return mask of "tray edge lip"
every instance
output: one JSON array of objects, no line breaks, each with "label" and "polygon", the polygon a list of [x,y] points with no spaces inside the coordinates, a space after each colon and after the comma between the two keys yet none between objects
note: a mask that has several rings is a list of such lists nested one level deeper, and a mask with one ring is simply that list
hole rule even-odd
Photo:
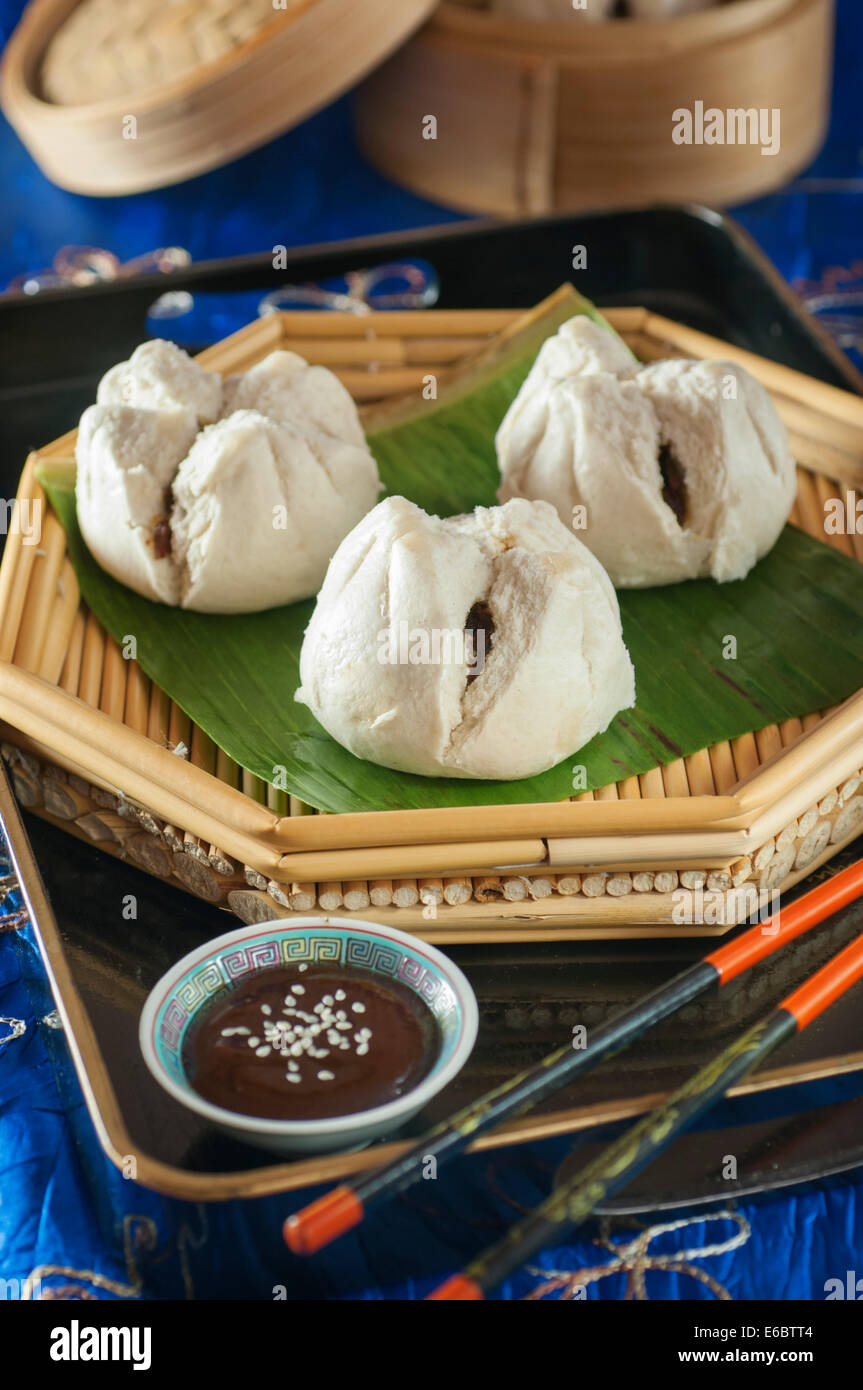
[{"label": "tray edge lip", "polygon": [[[500,237],[517,237],[523,230],[569,226],[584,221],[599,224],[621,218],[648,219],[661,214],[678,216],[695,225],[719,231],[767,284],[806,335],[849,384],[847,388],[863,395],[863,373],[852,363],[811,314],[750,233],[730,212],[695,201],[658,201],[645,206],[536,216],[509,221],[491,216],[457,217],[452,221],[286,248],[287,265],[299,265],[315,259],[341,261],[355,254],[382,254],[431,241],[466,241],[490,233]],[[84,303],[86,299],[164,288],[165,274],[156,273],[126,279],[98,282],[88,286],[45,289],[35,297],[20,292],[0,295],[0,323],[5,309],[68,303]],[[272,270],[272,255],[263,252],[195,261],[170,277],[175,284],[211,279],[214,275]]]}]

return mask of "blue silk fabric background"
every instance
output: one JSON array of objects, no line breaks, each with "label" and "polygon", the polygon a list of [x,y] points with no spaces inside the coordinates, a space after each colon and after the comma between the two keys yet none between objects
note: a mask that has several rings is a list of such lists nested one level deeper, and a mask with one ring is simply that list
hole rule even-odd
[{"label": "blue silk fabric background", "polygon": [[[369,1221],[363,1228],[308,1264],[291,1257],[280,1240],[281,1222],[312,1193],[204,1207],[163,1199],[121,1176],[101,1154],[60,1034],[42,1022],[53,1007],[29,929],[17,943],[0,935],[0,1015],[26,1021],[25,1035],[0,1047],[0,1279],[19,1280],[42,1271],[43,1296],[117,1298],[417,1298],[546,1194],[553,1172],[573,1143],[560,1140],[461,1160]],[[47,267],[62,243],[106,247],[124,261],[163,245],[183,245],[196,260],[269,250],[274,244],[299,245],[457,220],[457,214],[402,191],[367,166],[353,144],[349,106],[343,100],[261,151],[185,185],[125,199],[89,199],[65,192],[48,184],[8,126],[0,120],[0,288],[15,276]],[[745,1244],[728,1250],[738,1227],[700,1214],[688,1229],[657,1235],[649,1252],[664,1257],[646,1279],[649,1298],[712,1299],[717,1291],[680,1268],[679,1251],[717,1249],[692,1261],[737,1299],[823,1299],[826,1281],[863,1269],[863,1177],[857,1175],[738,1205],[752,1232]],[[851,289],[863,284],[863,11],[858,0],[840,0],[834,104],[829,140],[811,168],[789,188],[734,211],[787,279],[810,295],[839,281]],[[532,1269],[572,1271],[608,1261],[592,1227],[570,1244],[543,1252]],[[621,1299],[627,1287],[622,1273],[613,1273],[588,1287],[588,1298]],[[500,1292],[519,1299],[538,1287],[540,1274],[524,1270]],[[5,42],[23,7],[20,0],[0,0],[0,37]],[[855,353],[852,292],[844,342]],[[790,1101],[759,1098],[757,1114]],[[829,1087],[820,1089],[816,1103],[830,1101]]]}]

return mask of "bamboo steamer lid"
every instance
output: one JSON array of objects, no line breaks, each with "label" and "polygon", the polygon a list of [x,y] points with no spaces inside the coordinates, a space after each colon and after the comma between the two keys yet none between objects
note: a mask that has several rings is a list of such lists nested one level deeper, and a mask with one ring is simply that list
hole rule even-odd
[{"label": "bamboo steamer lid", "polygon": [[6,49],[0,71],[0,106],[47,177],[70,191],[96,195],[130,194],[175,183],[220,166],[283,133],[351,87],[394,51],[436,9],[435,0],[207,0],[38,0],[31,0]]}]

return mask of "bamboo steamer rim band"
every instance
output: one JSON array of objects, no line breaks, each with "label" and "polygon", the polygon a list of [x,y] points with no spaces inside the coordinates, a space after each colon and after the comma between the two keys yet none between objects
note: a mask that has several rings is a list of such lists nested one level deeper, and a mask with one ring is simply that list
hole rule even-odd
[{"label": "bamboo steamer rim band", "polygon": [[661,19],[610,18],[598,23],[520,19],[444,1],[421,33],[421,37],[441,47],[457,47],[459,51],[472,50],[491,56],[548,59],[562,67],[591,65],[597,60],[644,61],[675,56],[696,47],[730,41],[823,4],[825,0],[738,0],[709,10]]}]

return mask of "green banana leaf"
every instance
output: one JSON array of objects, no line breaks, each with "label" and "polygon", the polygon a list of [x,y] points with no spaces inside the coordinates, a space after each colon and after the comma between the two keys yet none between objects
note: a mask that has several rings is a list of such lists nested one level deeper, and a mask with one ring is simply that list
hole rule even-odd
[{"label": "green banana leaf", "polygon": [[[43,467],[39,476],[66,531],[70,554],[85,601],[115,640],[135,636],[140,667],[238,764],[322,810],[339,812],[553,801],[639,773],[712,744],[837,703],[863,685],[863,585],[858,564],[788,525],[771,553],[743,580],[721,586],[709,581],[619,593],[625,640],[636,670],[637,706],[619,715],[606,732],[544,775],[512,782],[430,779],[395,771],[358,759],[328,736],[305,706],[294,703],[301,643],[314,603],[310,601],[257,614],[234,616],[196,614],[151,603],[109,577],[92,558],[78,530],[71,475]],[[498,478],[493,435],[545,338],[575,312],[597,313],[576,295],[565,297],[525,333],[433,403],[382,411],[367,423],[368,438],[388,492],[407,496],[430,512],[447,515],[494,503]]]}]

